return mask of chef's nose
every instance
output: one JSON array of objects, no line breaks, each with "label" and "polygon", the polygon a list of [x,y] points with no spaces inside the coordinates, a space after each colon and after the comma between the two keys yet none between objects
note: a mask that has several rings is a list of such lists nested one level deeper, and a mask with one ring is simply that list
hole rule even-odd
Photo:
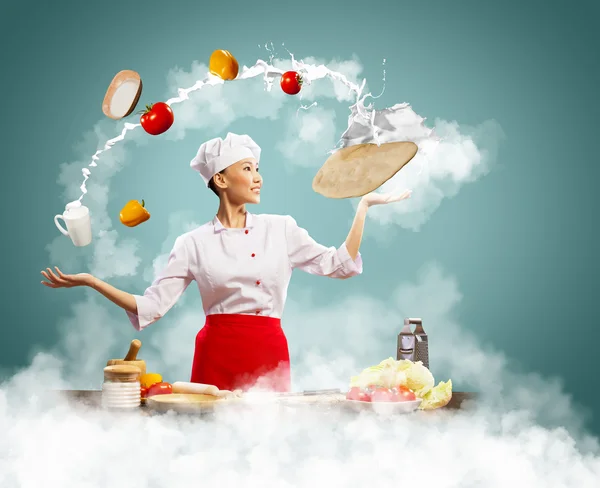
[{"label": "chef's nose", "polygon": [[254,173],[254,181],[257,182],[257,183],[262,181],[262,177],[261,174],[256,171]]}]

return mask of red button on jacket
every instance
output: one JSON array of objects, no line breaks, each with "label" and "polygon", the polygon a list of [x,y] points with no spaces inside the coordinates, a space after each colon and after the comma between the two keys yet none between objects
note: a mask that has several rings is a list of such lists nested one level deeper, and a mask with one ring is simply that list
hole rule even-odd
[{"label": "red button on jacket", "polygon": [[246,228],[245,233],[246,234],[250,233],[249,232]]},{"label": "red button on jacket", "polygon": [[260,281],[258,279],[256,282],[256,285],[260,285]]},{"label": "red button on jacket", "polygon": [[253,253],[252,252],[251,257],[255,257],[255,253]]}]

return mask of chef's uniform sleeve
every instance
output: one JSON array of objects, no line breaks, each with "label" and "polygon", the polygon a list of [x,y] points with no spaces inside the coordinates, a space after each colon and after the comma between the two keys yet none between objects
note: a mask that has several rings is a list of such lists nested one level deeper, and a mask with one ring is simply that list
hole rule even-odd
[{"label": "chef's uniform sleeve", "polygon": [[344,241],[339,248],[323,246],[315,241],[306,230],[298,226],[295,220],[291,216],[286,216],[285,224],[286,228],[286,238],[289,258],[292,268],[298,268],[310,274],[340,279],[346,279],[362,273],[362,259],[359,252],[354,260],[350,257]]},{"label": "chef's uniform sleeve", "polygon": [[167,313],[182,295],[193,279],[189,264],[189,255],[184,238],[180,236],[176,241],[168,259],[168,263],[166,267],[149,287],[145,291],[143,296],[134,295],[137,306],[137,314],[126,311],[127,315],[135,329],[141,330],[155,322]]}]

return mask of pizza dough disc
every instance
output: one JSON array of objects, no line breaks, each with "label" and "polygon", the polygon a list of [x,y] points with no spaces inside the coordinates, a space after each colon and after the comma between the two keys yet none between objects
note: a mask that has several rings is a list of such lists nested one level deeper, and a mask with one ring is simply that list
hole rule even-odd
[{"label": "pizza dough disc", "polygon": [[414,142],[391,142],[379,145],[373,143],[359,144],[340,149],[330,156],[318,172],[313,180],[312,188],[316,192],[328,198],[338,199],[359,197],[374,191],[395,175],[399,171],[415,156],[419,148]]}]

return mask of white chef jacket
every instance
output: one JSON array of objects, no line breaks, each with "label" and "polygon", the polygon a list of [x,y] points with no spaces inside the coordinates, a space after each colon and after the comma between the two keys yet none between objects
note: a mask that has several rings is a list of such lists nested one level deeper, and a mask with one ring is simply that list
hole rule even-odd
[{"label": "white chef jacket", "polygon": [[246,212],[245,228],[225,228],[217,218],[197,228],[178,237],[170,254],[167,266],[142,295],[134,295],[137,305],[137,314],[126,312],[135,329],[140,330],[155,322],[171,309],[192,281],[196,281],[201,297],[205,315],[218,314],[250,314],[281,318],[287,296],[287,291],[293,269],[298,268],[311,274],[346,279],[362,273],[362,259],[360,253],[352,261],[344,242],[339,248],[323,246],[310,237],[306,230],[299,227],[291,216],[253,214]]}]

